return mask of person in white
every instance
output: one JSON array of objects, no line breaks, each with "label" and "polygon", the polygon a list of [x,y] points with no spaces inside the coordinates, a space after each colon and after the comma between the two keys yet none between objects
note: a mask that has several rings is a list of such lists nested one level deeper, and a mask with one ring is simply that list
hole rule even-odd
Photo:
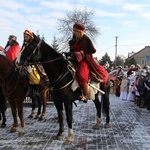
[{"label": "person in white", "polygon": [[124,74],[123,77],[123,79],[121,83],[120,90],[121,91],[120,95],[120,99],[123,100],[127,100],[128,90],[128,83],[127,74]]}]

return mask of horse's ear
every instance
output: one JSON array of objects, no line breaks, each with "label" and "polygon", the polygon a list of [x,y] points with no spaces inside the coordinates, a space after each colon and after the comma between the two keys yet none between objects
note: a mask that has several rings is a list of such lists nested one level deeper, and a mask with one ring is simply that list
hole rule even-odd
[{"label": "horse's ear", "polygon": [[36,38],[36,36],[33,32],[33,37]]}]

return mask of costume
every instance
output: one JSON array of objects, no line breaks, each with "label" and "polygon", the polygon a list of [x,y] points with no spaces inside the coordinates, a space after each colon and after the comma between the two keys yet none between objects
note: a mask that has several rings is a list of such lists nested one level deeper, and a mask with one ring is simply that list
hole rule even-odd
[{"label": "costume", "polygon": [[89,79],[89,71],[91,70],[95,73],[104,81],[104,85],[106,86],[106,84],[108,77],[108,73],[106,69],[98,64],[96,62],[94,59],[92,54],[96,52],[96,50],[93,45],[89,37],[84,34],[80,41],[75,41],[74,38],[69,42],[71,47],[70,51],[73,52],[76,57],[78,65],[77,74],[77,78],[79,85],[84,85],[82,84],[88,83]]},{"label": "costume", "polygon": [[126,75],[124,75],[123,78],[122,82],[121,80],[120,92],[121,90],[120,95],[120,99],[123,100],[127,100],[128,91],[127,93],[128,89],[128,81]]},{"label": "costume", "polygon": [[118,69],[116,76],[116,85],[115,94],[118,98],[120,95],[120,87],[122,79],[124,73],[122,69],[122,66],[119,66]]},{"label": "costume", "polygon": [[135,85],[136,77],[134,73],[133,73],[128,77],[129,81],[129,86],[127,100],[130,101],[134,101],[135,97],[134,93],[135,91],[134,87],[135,89]]},{"label": "costume", "polygon": [[16,42],[17,37],[12,35],[9,36],[9,41],[8,41],[6,46],[4,50],[2,52],[3,56],[4,55],[11,60],[14,61],[17,57],[20,52],[20,47],[17,41]]}]

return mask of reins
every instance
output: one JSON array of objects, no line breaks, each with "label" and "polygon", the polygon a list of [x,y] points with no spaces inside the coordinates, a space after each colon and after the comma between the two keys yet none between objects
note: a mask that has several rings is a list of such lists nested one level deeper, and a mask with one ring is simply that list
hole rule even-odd
[{"label": "reins", "polygon": [[[40,46],[41,46],[42,40],[40,40],[37,45],[34,49],[32,54],[28,57],[27,56],[27,60],[24,64],[24,66],[30,65],[43,64],[52,63],[59,60],[65,58],[63,56],[56,58],[55,59],[42,62],[32,62],[34,63],[28,62],[32,56],[34,54],[35,54],[36,51],[39,50]],[[65,74],[63,73],[54,81],[50,82],[49,85],[51,84],[55,84],[51,87],[50,86],[50,90],[59,90],[63,89],[72,83],[74,79],[72,77],[72,80],[68,82],[68,83],[61,87],[56,89],[55,86],[56,88],[56,84],[57,86],[59,82],[63,80],[66,75],[70,73],[70,72],[69,68]]]}]

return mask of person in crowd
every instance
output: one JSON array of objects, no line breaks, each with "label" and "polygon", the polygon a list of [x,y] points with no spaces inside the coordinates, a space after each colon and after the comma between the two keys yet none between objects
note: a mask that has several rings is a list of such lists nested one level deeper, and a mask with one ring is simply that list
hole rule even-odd
[{"label": "person in crowd", "polygon": [[120,88],[121,93],[120,91],[120,99],[123,100],[127,100],[128,90],[128,83],[127,74],[124,74],[123,77]]},{"label": "person in crowd", "polygon": [[146,79],[146,75],[143,71],[140,76],[138,86],[138,90],[140,94],[140,103],[139,107],[141,108],[145,108],[145,101],[146,89],[145,84],[144,84]]},{"label": "person in crowd", "polygon": [[115,94],[118,98],[120,95],[120,87],[123,75],[124,75],[124,70],[123,72],[122,66],[118,66],[118,70],[117,71],[116,76],[115,89],[116,87],[115,92]]},{"label": "person in crowd", "polygon": [[8,41],[5,47],[2,51],[1,54],[5,56],[11,60],[14,61],[17,57],[20,52],[20,47],[18,42],[17,41],[17,37],[13,35],[10,35],[8,39]]},{"label": "person in crowd", "polygon": [[138,105],[136,106],[140,106],[140,94],[138,88],[138,87],[140,76],[137,72],[135,75],[136,77],[134,87],[135,95],[135,99],[134,103]]},{"label": "person in crowd", "polygon": [[132,72],[132,73],[128,78],[129,81],[128,92],[127,100],[130,101],[134,101],[135,99],[135,90],[134,92],[135,89],[134,88],[136,79],[135,72],[136,71]]},{"label": "person in crowd", "polygon": [[145,98],[147,105],[147,110],[150,110],[150,74],[148,71],[146,74],[146,79],[144,85],[146,89],[146,93]]},{"label": "person in crowd", "polygon": [[88,86],[89,76],[90,70],[91,70],[97,74],[102,80],[100,81],[104,83],[104,86],[106,86],[106,84],[108,77],[108,73],[106,69],[98,64],[96,62],[94,59],[92,54],[96,52],[96,50],[90,38],[84,33],[85,27],[84,25],[79,23],[75,23],[73,26],[73,36],[71,40],[69,41],[70,51],[67,55],[72,55],[76,58],[77,64],[77,70],[76,74],[77,80],[83,92],[83,96],[80,97],[80,98],[83,102],[87,102],[89,93],[88,92]]},{"label": "person in crowd", "polygon": [[135,72],[135,65],[132,64],[128,70],[127,73],[127,77],[129,77],[133,72],[134,70]]}]

